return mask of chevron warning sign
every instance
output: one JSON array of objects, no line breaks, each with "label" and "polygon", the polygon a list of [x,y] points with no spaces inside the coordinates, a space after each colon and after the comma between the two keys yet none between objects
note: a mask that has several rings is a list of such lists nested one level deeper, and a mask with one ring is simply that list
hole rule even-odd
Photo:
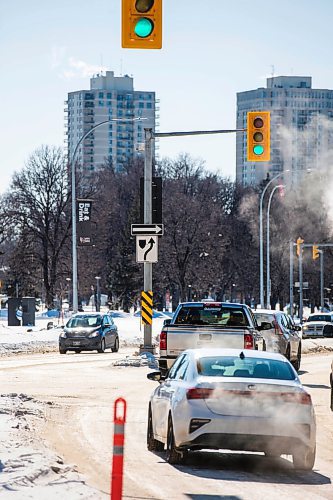
[{"label": "chevron warning sign", "polygon": [[152,291],[142,291],[141,294],[141,320],[143,324],[150,325],[152,324],[153,306],[153,295]]}]

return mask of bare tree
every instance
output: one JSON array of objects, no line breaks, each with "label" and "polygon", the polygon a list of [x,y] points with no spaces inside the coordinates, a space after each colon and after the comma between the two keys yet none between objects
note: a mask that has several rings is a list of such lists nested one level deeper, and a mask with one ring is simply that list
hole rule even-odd
[{"label": "bare tree", "polygon": [[61,149],[55,147],[43,146],[33,153],[22,170],[14,174],[9,190],[2,198],[2,218],[7,238],[16,240],[16,248],[11,257],[10,264],[12,268],[12,274],[26,276],[27,271],[33,274],[41,275],[46,293],[46,306],[52,307],[57,282],[65,268],[67,256],[65,251],[70,232],[71,220],[67,213],[69,206],[68,178],[67,163]]}]

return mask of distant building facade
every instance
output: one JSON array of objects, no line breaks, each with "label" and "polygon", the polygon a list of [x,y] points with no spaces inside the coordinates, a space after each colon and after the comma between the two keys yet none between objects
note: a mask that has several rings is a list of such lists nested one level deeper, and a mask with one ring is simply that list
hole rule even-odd
[{"label": "distant building facade", "polygon": [[246,134],[238,133],[236,141],[236,180],[244,186],[256,185],[266,178],[269,172],[270,178],[283,171],[289,170],[287,182],[298,183],[309,168],[313,169],[320,168],[323,164],[329,152],[333,152],[333,90],[323,89],[312,89],[311,77],[287,76],[279,76],[266,79],[268,87],[237,93],[237,128],[247,128],[247,111],[262,111],[266,110],[271,112],[271,160],[267,162],[248,162]]},{"label": "distant building facade", "polygon": [[[140,147],[144,142],[144,128],[151,128],[155,131],[156,107],[155,91],[135,91],[133,85],[133,78],[127,75],[119,77],[114,76],[114,71],[108,71],[103,75],[97,75],[90,79],[90,89],[70,92],[66,101],[67,149],[69,162],[71,161],[78,141],[95,125],[106,120],[114,120],[109,123],[101,126],[94,130],[79,146],[76,159],[83,173],[84,177],[88,178],[108,160],[112,162],[116,170],[121,171],[126,163],[139,153]],[[132,121],[140,116],[144,121]]]}]

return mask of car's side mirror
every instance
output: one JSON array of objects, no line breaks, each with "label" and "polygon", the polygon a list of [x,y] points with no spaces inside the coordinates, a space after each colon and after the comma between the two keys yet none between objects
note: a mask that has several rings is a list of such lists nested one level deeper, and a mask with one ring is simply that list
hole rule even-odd
[{"label": "car's side mirror", "polygon": [[263,321],[259,327],[258,325],[258,330],[260,331],[272,329],[273,327],[272,323]]},{"label": "car's side mirror", "polygon": [[165,375],[164,377],[160,371],[154,371],[156,372],[151,372],[147,374],[147,378],[150,380],[157,381],[155,382],[160,382],[164,380],[165,380]]},{"label": "car's side mirror", "polygon": [[171,319],[165,319],[163,322],[163,326],[169,325],[171,323]]}]

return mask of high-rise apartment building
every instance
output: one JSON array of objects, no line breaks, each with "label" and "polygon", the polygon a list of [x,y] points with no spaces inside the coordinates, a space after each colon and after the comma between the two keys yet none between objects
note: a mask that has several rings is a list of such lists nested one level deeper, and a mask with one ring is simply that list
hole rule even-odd
[{"label": "high-rise apartment building", "polygon": [[[82,141],[78,149],[76,159],[85,177],[89,178],[102,165],[110,159],[117,170],[122,170],[124,165],[136,155],[139,154],[140,144],[144,143],[144,128],[151,128],[155,131],[155,120],[156,104],[155,93],[151,91],[135,91],[133,87],[133,78],[127,75],[115,78],[113,71],[107,71],[105,75],[97,75],[90,79],[90,89],[70,92],[66,101],[67,123],[67,143],[68,159],[72,160],[76,146],[85,133],[95,125],[103,121],[110,120],[110,122],[97,128]],[[142,118],[142,121],[132,120],[135,118]]]},{"label": "high-rise apartment building", "polygon": [[271,177],[283,171],[289,170],[287,182],[297,183],[308,168],[314,169],[324,167],[329,153],[333,151],[333,90],[323,89],[312,89],[311,77],[291,76],[279,76],[266,79],[268,87],[237,93],[237,128],[247,128],[247,111],[271,111],[271,158],[269,162],[247,162],[247,153],[246,133],[238,133],[236,141],[236,180],[244,186],[257,184],[266,177],[268,172]]}]

